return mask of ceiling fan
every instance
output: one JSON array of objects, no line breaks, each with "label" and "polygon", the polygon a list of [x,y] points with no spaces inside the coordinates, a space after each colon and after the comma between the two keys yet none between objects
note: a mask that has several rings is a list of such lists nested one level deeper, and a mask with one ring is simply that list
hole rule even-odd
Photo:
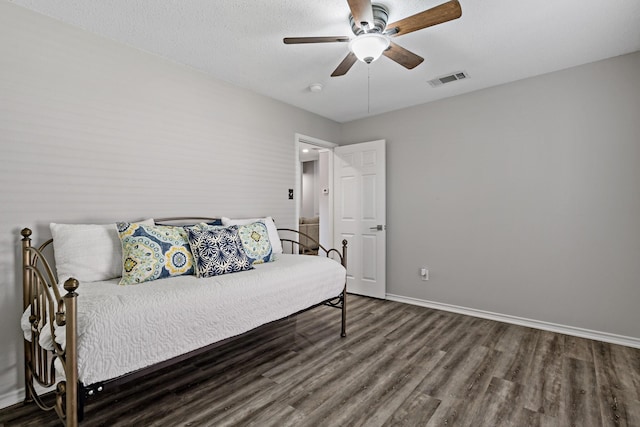
[{"label": "ceiling fan", "polygon": [[388,9],[380,4],[372,4],[370,0],[347,0],[351,11],[349,18],[352,30],[356,37],[352,38],[347,36],[311,37],[290,37],[282,39],[285,44],[348,42],[350,51],[330,76],[334,77],[345,75],[358,59],[369,64],[384,55],[408,69],[412,69],[423,62],[423,58],[391,41],[391,37],[395,37],[436,25],[459,18],[462,13],[458,0],[452,0],[432,8],[387,25],[388,15]]}]

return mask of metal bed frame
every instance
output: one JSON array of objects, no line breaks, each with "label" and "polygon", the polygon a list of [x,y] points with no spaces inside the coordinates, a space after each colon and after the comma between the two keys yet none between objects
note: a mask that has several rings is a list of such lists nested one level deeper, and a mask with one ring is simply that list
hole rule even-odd
[{"label": "metal bed frame", "polygon": [[[54,243],[52,238],[37,247],[32,246],[32,230],[26,227],[21,231],[22,244],[23,310],[30,309],[31,341],[24,339],[24,348],[25,403],[35,402],[40,408],[46,411],[54,410],[64,425],[74,427],[82,420],[86,400],[111,388],[185,360],[242,337],[250,332],[220,341],[171,359],[113,379],[95,384],[85,385],[78,380],[77,329],[77,304],[79,281],[73,278],[66,280],[63,286],[66,293],[60,292],[54,272],[44,253]],[[280,237],[284,247],[288,247],[291,253],[299,253],[301,249],[310,249],[307,245],[301,244],[298,237],[303,236],[319,246],[318,255],[333,258],[347,268],[347,240],[342,240],[342,250],[326,248],[309,236],[296,230],[283,228],[277,231],[294,237]],[[65,326],[66,346],[62,347],[53,339],[54,350],[43,349],[39,343],[39,337],[43,328],[49,327],[53,338],[56,337],[54,324],[60,326]],[[306,311],[321,305],[325,305],[341,309],[341,336],[346,337],[346,284],[339,296],[321,302],[302,311]],[[217,218],[199,217],[158,218],[157,222],[172,223],[212,221]],[[44,396],[51,394],[39,395],[36,384],[46,388],[57,386],[54,392],[55,401],[48,405]],[[57,380],[54,363],[57,359],[60,363],[65,374],[63,379]]]}]

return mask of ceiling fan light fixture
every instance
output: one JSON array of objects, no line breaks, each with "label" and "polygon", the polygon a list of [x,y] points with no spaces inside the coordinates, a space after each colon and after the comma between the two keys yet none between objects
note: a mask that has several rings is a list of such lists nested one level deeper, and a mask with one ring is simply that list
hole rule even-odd
[{"label": "ceiling fan light fixture", "polygon": [[349,42],[349,48],[356,56],[360,60],[368,64],[378,59],[382,54],[390,45],[390,41],[388,37],[379,33],[366,33],[358,36]]}]

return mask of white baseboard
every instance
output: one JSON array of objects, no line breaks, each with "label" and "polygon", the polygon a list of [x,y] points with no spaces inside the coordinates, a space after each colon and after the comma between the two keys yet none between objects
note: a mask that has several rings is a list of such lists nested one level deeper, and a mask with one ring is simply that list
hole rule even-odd
[{"label": "white baseboard", "polygon": [[17,390],[12,391],[0,396],[0,409],[2,409],[19,403],[23,401],[25,397],[25,390],[26,389],[22,388]]},{"label": "white baseboard", "polygon": [[601,341],[636,348],[640,348],[640,338],[631,337],[580,328],[513,316],[442,303],[397,295],[387,293],[386,297],[388,300],[451,312],[492,320],[528,327],[555,332],[578,337]]}]

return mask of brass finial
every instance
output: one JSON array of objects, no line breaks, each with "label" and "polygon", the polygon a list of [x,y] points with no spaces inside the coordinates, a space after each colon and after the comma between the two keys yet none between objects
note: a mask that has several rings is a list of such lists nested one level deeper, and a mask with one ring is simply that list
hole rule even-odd
[{"label": "brass finial", "polygon": [[28,228],[25,228],[21,230],[21,234],[25,240],[29,238],[32,234],[32,230]]},{"label": "brass finial", "polygon": [[70,278],[66,280],[64,284],[64,288],[67,292],[72,293],[76,291],[79,286],[79,281],[74,278]]}]

